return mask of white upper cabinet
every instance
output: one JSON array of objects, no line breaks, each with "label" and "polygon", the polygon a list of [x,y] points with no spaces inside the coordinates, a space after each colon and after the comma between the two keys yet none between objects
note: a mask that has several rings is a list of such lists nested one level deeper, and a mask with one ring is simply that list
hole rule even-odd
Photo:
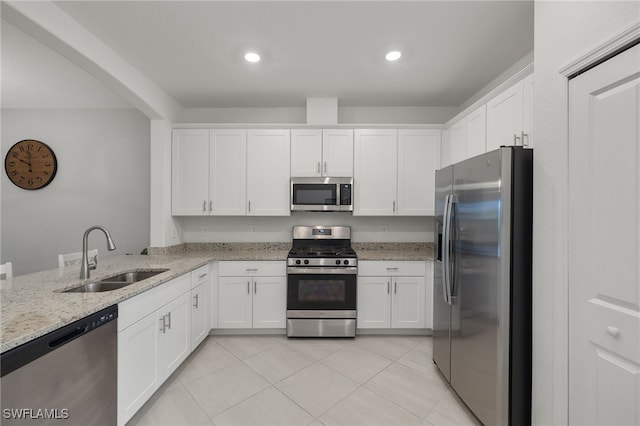
[{"label": "white upper cabinet", "polygon": [[203,215],[207,213],[209,182],[209,129],[177,129],[173,131],[172,142],[172,215]]},{"label": "white upper cabinet", "polygon": [[398,129],[398,160],[397,205],[396,214],[408,216],[432,216],[434,212],[434,204],[435,172],[440,166],[440,154],[441,134],[440,130],[430,129]]},{"label": "white upper cabinet", "polygon": [[466,117],[453,125],[450,129],[449,138],[451,160],[451,164],[454,164],[467,158],[467,138],[468,130]]},{"label": "white upper cabinet", "polygon": [[470,158],[486,152],[486,105],[483,105],[470,113],[465,119],[467,124],[466,157],[464,158]]},{"label": "white upper cabinet", "polygon": [[510,87],[487,103],[487,152],[503,146],[520,145],[528,146],[532,143],[530,128],[525,128],[525,122],[529,127],[531,124],[531,106],[525,106],[525,87],[527,87],[526,103],[532,103],[532,91],[531,87],[534,76],[530,76]]},{"label": "white upper cabinet", "polygon": [[247,132],[247,214],[254,216],[290,216],[289,188],[290,184],[290,129],[268,129],[262,130],[252,129]]},{"label": "white upper cabinet", "polygon": [[336,177],[353,177],[354,145],[354,134],[353,129],[326,129],[322,131],[323,139],[323,144],[322,155],[323,159],[322,166],[322,170],[323,176]]},{"label": "white upper cabinet", "polygon": [[210,139],[210,163],[209,206],[208,204],[209,214],[216,215],[244,215],[246,211],[246,155],[247,143],[246,130],[222,129],[211,130]]},{"label": "white upper cabinet", "polygon": [[355,129],[354,136],[354,215],[385,216],[394,216],[396,209],[397,161],[397,129]]},{"label": "white upper cabinet", "polygon": [[339,177],[353,177],[353,129],[292,129],[291,134],[291,176],[298,177],[318,177],[322,176]]},{"label": "white upper cabinet", "polygon": [[172,150],[172,215],[245,215],[246,183],[246,130],[236,129],[177,129],[173,131]]}]

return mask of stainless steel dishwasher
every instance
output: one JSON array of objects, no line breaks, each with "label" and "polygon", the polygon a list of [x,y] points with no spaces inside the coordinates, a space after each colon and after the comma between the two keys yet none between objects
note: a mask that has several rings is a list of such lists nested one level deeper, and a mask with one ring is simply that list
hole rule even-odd
[{"label": "stainless steel dishwasher", "polygon": [[0,356],[1,373],[0,384],[2,416],[0,423],[10,425],[117,425],[117,305],[114,305],[6,352]]}]

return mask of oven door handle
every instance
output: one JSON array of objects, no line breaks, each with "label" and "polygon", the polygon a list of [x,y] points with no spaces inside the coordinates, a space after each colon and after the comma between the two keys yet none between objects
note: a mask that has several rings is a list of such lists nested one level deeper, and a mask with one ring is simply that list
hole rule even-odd
[{"label": "oven door handle", "polygon": [[295,267],[287,267],[287,274],[332,274],[353,275],[357,275],[357,267],[309,267],[305,268]]}]

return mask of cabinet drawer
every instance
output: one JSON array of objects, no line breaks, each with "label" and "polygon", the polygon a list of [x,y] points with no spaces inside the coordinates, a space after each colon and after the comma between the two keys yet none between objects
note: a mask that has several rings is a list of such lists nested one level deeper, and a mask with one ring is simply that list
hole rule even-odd
[{"label": "cabinet drawer", "polygon": [[193,289],[209,281],[210,277],[209,264],[208,264],[192,271],[191,274],[191,288]]},{"label": "cabinet drawer", "polygon": [[286,261],[221,261],[218,265],[218,276],[286,276]]},{"label": "cabinet drawer", "polygon": [[358,275],[363,276],[425,276],[425,262],[421,261],[358,261]]},{"label": "cabinet drawer", "polygon": [[187,273],[145,292],[119,303],[118,328],[119,332],[125,329],[134,323],[160,308],[185,292],[190,291],[191,287],[191,273]]}]

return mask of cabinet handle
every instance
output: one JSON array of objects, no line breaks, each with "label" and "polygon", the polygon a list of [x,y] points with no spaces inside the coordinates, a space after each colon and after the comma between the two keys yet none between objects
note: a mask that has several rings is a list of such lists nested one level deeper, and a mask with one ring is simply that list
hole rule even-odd
[{"label": "cabinet handle", "polygon": [[250,294],[250,281],[247,281],[247,293]]},{"label": "cabinet handle", "polygon": [[197,309],[199,308],[199,294],[194,295],[195,303],[193,306]]},{"label": "cabinet handle", "polygon": [[207,276],[208,274],[209,273],[204,273],[200,275],[199,274],[198,278],[201,279]]},{"label": "cabinet handle", "polygon": [[517,147],[519,140],[520,142],[520,137],[515,134],[514,135],[514,145],[516,145]]},{"label": "cabinet handle", "polygon": [[606,329],[607,333],[611,336],[615,338],[617,338],[618,337],[620,333],[618,328],[612,326],[608,326]]},{"label": "cabinet handle", "polygon": [[258,282],[254,281],[254,294],[257,294],[257,283]]},{"label": "cabinet handle", "polygon": [[328,171],[327,163],[328,162],[324,161],[324,173],[326,174]]},{"label": "cabinet handle", "polygon": [[392,209],[395,214],[396,208],[396,201],[393,201],[393,204]]},{"label": "cabinet handle", "polygon": [[161,325],[159,329],[162,333],[165,333],[165,318],[163,315],[163,317],[159,319]]},{"label": "cabinet handle", "polygon": [[[529,135],[523,132],[522,130],[521,135],[522,145],[524,146],[528,146],[529,144]],[[525,141],[525,136],[526,138],[526,144]]]},{"label": "cabinet handle", "polygon": [[246,268],[245,271],[248,272],[257,272],[258,270],[258,268]]},{"label": "cabinet handle", "polygon": [[321,172],[321,164],[319,160],[317,163],[317,173],[320,174]]},{"label": "cabinet handle", "polygon": [[209,210],[211,213],[212,209],[212,201],[209,201]]},{"label": "cabinet handle", "polygon": [[250,214],[251,210],[251,202],[249,199],[248,204],[248,211]]},{"label": "cabinet handle", "polygon": [[390,283],[388,280],[387,285],[387,294],[390,294]]},{"label": "cabinet handle", "polygon": [[389,271],[397,271],[398,269],[398,267],[387,267],[386,270]]},{"label": "cabinet handle", "polygon": [[206,200],[204,200],[203,203],[203,210],[201,211],[205,212],[206,210]]},{"label": "cabinet handle", "polygon": [[394,282],[394,294],[397,294],[397,282],[398,281]]},{"label": "cabinet handle", "polygon": [[167,315],[168,319],[168,325],[167,327],[170,331],[171,327],[171,313],[170,311]]}]

